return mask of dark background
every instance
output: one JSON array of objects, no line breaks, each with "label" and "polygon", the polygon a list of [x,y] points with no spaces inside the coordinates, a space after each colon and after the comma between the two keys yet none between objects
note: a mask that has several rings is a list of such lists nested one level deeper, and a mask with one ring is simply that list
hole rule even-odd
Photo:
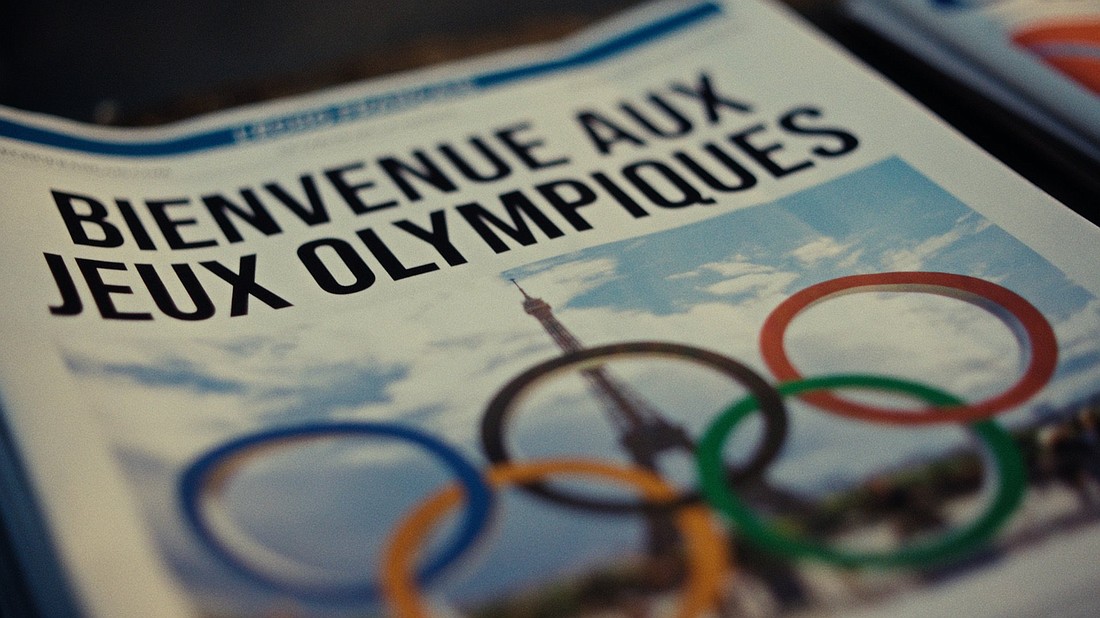
[{"label": "dark background", "polygon": [[598,18],[634,4],[639,0],[415,0],[411,1],[301,0],[196,0],[176,2],[157,0],[37,0],[10,4],[1,25],[4,49],[0,81],[0,103],[105,124],[152,124],[207,110],[386,73],[526,42],[555,38]]},{"label": "dark background", "polygon": [[[0,0],[0,104],[108,125],[148,125],[166,123],[200,113],[291,94],[561,36],[599,18],[636,4],[641,0],[423,0],[408,1],[302,0],[25,0]],[[846,19],[837,0],[782,0],[1014,169],[1092,221],[1100,221],[1100,167],[1069,148]]]},{"label": "dark background", "polygon": [[[640,0],[418,0],[407,1],[319,0],[197,0],[170,2],[162,0],[0,0],[0,104],[104,124],[155,124],[222,107],[289,94],[530,42],[555,38],[618,10],[638,4]],[[835,4],[835,0],[785,0],[810,13]]]}]

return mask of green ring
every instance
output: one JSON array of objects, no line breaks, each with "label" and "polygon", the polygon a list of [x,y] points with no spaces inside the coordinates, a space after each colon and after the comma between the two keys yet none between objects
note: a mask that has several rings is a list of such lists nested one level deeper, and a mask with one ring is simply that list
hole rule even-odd
[{"label": "green ring", "polygon": [[[993,421],[985,420],[966,425],[988,450],[996,464],[997,484],[996,494],[983,513],[971,523],[937,538],[886,552],[840,550],[809,539],[785,535],[755,515],[748,505],[735,495],[728,486],[723,473],[725,469],[721,453],[725,442],[737,424],[757,408],[757,402],[750,395],[729,407],[714,420],[698,443],[696,461],[702,491],[707,501],[731,520],[748,541],[768,551],[795,558],[813,559],[845,567],[921,567],[945,562],[978,548],[995,534],[1019,504],[1026,488],[1026,473],[1022,457],[1011,436]],[[913,396],[935,406],[960,406],[966,403],[950,394],[920,384],[892,378],[864,375],[837,375],[796,380],[779,385],[776,390],[789,397],[808,391],[851,387],[899,392]]]}]

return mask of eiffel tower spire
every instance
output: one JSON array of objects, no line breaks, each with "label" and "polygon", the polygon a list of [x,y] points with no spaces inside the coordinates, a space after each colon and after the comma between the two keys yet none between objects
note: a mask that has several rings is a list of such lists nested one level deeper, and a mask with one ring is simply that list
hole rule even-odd
[{"label": "eiffel tower spire", "polygon": [[[618,432],[619,443],[637,465],[659,474],[657,457],[664,451],[678,450],[691,454],[695,446],[684,428],[665,419],[656,407],[608,371],[604,365],[580,370],[590,389],[597,399],[605,415]],[[554,316],[551,306],[544,300],[530,296],[513,278],[512,281],[524,296],[523,307],[525,312],[538,320],[564,354],[584,350],[584,345]],[[649,555],[656,558],[670,558],[677,554],[679,539],[671,514],[648,514]]]},{"label": "eiffel tower spire", "polygon": [[580,350],[584,347],[576,337],[553,315],[551,306],[544,300],[532,297],[521,287],[515,279],[510,279],[523,295],[524,299],[522,307],[527,314],[536,318],[562,351],[566,353]]}]

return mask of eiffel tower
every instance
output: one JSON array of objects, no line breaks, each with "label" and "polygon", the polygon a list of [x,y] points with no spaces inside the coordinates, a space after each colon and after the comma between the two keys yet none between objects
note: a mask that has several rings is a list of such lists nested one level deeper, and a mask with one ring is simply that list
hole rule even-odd
[{"label": "eiffel tower", "polygon": [[[636,465],[659,474],[658,456],[665,451],[680,451],[690,454],[694,452],[694,443],[683,428],[665,419],[655,407],[600,365],[584,369],[580,371],[607,418],[618,433],[619,443]],[[651,512],[646,515],[647,527],[648,553],[650,557],[666,563],[679,560],[680,538],[671,512]],[[553,314],[551,306],[542,299],[531,297],[513,278],[512,281],[524,296],[522,305],[525,312],[538,320],[544,329],[564,353],[580,351],[585,347]]]}]

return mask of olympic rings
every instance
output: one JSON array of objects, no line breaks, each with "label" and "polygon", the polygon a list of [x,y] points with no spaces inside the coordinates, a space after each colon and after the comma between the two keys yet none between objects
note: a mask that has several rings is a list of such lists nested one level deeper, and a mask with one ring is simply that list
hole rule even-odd
[{"label": "olympic rings", "polygon": [[[525,370],[499,390],[486,407],[480,426],[481,447],[493,466],[481,472],[453,447],[418,430],[387,423],[314,424],[262,432],[235,439],[205,453],[186,469],[179,483],[185,520],[201,541],[237,572],[257,584],[306,599],[384,601],[403,616],[426,615],[419,589],[464,554],[485,531],[495,488],[511,484],[563,504],[604,513],[666,513],[675,519],[685,546],[689,571],[679,615],[691,616],[713,608],[728,562],[728,543],[713,527],[702,499],[726,516],[753,543],[769,551],[794,558],[810,558],[846,567],[920,567],[951,560],[988,542],[1018,507],[1027,486],[1023,458],[1010,436],[988,417],[1023,403],[1049,383],[1057,363],[1057,342],[1052,328],[1040,312],[1020,296],[996,284],[963,275],[927,272],[896,272],[842,277],[804,288],[779,305],[765,320],[759,339],[765,363],[783,383],[775,388],[746,366],[726,356],[687,345],[650,341],[601,346],[569,352]],[[997,482],[983,511],[973,521],[940,537],[888,551],[843,550],[812,539],[788,535],[756,514],[730,487],[741,481],[758,481],[778,455],[788,430],[785,396],[797,396],[825,410],[862,420],[899,425],[964,422],[981,446]],[[301,441],[335,436],[371,436],[408,442],[440,460],[458,480],[408,511],[389,536],[381,555],[379,581],[332,584],[280,575],[240,547],[241,542],[251,542],[256,554],[275,553],[214,525],[227,519],[217,502],[235,473],[251,456]],[[684,359],[715,370],[743,386],[749,394],[716,416],[697,445],[681,433],[674,446],[694,451],[700,489],[679,491],[643,465],[621,467],[585,459],[552,459],[513,464],[504,439],[505,427],[525,396],[541,381],[573,370],[596,378],[609,359],[638,357]],[[971,405],[943,391],[904,380],[863,374],[804,379],[785,354],[784,336],[792,320],[808,307],[839,295],[874,290],[932,293],[958,298],[988,311],[1011,328],[1029,362],[1020,379],[1000,394]],[[609,501],[553,488],[545,478],[556,473],[587,476],[635,488],[638,498]],[[739,424],[755,410],[763,413],[763,438],[746,464],[731,469],[722,458],[722,448]],[[902,393],[921,400],[927,407],[920,415],[866,405],[817,391],[856,388]],[[412,575],[421,540],[464,499],[465,512],[446,542]],[[649,434],[623,437],[625,447],[632,438],[652,439]],[[645,430],[668,428],[659,422]]]},{"label": "olympic rings", "polygon": [[[938,539],[902,548],[892,552],[863,552],[835,549],[811,540],[789,536],[755,515],[745,503],[729,490],[721,474],[721,453],[723,445],[738,423],[757,407],[752,398],[746,398],[724,411],[704,433],[697,450],[697,465],[704,495],[711,505],[728,516],[748,539],[766,550],[796,558],[811,558],[846,567],[872,566],[877,567],[924,566],[940,563],[974,549],[991,538],[1020,503],[1026,487],[1026,474],[1022,458],[1011,437],[991,420],[975,422],[968,426],[988,450],[997,469],[998,485],[994,497],[983,512],[973,522]],[[797,395],[808,391],[852,387],[899,392],[917,397],[934,406],[961,406],[964,402],[946,393],[915,383],[889,378],[858,375],[844,375],[808,379],[781,384],[777,389],[785,395]]]},{"label": "olympic rings", "polygon": [[[381,582],[383,593],[396,615],[408,618],[429,615],[420,597],[420,592],[410,576],[410,568],[422,539],[429,534],[436,522],[463,498],[458,486],[452,485],[427,499],[409,513],[392,531],[389,544],[383,549]],[[678,614],[682,618],[696,616],[713,607],[717,599],[722,578],[728,567],[727,544],[721,533],[715,530],[707,509],[698,505],[678,510],[675,521],[686,543],[688,576]],[[640,468],[620,467],[592,460],[551,459],[518,464],[505,464],[492,467],[485,473],[493,487],[511,484],[523,487],[553,474],[575,474],[595,477],[634,487],[651,502],[667,502],[676,498],[676,490],[652,472]]]},{"label": "olympic rings", "polygon": [[908,425],[949,422],[965,422],[984,419],[1020,404],[1038,392],[1051,379],[1057,363],[1057,340],[1049,323],[1035,307],[1014,292],[988,281],[958,274],[931,272],[891,272],[841,277],[813,285],[798,292],[779,305],[766,319],[760,334],[760,344],[765,362],[780,381],[799,380],[803,377],[787,357],[783,340],[787,327],[798,314],[812,305],[842,294],[875,290],[924,292],[958,298],[989,311],[1009,327],[1029,356],[1028,365],[1019,380],[1001,394],[973,404],[962,404],[925,414],[907,414],[846,400],[828,393],[814,393],[801,397],[817,406],[842,415],[877,422]]},{"label": "olympic rings", "polygon": [[[752,370],[731,358],[699,348],[680,344],[647,341],[598,346],[567,353],[534,366],[518,376],[502,388],[490,402],[482,418],[481,431],[482,449],[492,464],[508,463],[512,460],[504,441],[504,427],[516,405],[531,387],[543,380],[571,369],[598,366],[608,359],[630,357],[657,357],[685,359],[715,369],[745,387],[760,404],[764,414],[764,436],[749,462],[739,469],[727,470],[727,479],[734,481],[758,475],[776,456],[786,436],[787,418],[785,407],[777,391]],[[688,491],[663,504],[655,504],[651,501],[599,499],[552,487],[541,482],[523,484],[525,489],[559,503],[595,511],[619,513],[677,507],[700,501],[699,491]]]},{"label": "olympic rings", "polygon": [[491,508],[491,490],[478,470],[451,446],[423,432],[394,424],[364,422],[306,425],[284,428],[247,435],[224,444],[208,452],[193,463],[182,476],[180,488],[185,518],[195,534],[224,561],[248,579],[272,589],[289,592],[303,598],[373,601],[379,598],[378,584],[369,581],[343,585],[304,584],[263,571],[233,549],[218,534],[203,502],[215,498],[225,490],[232,476],[250,456],[260,451],[302,440],[338,436],[367,436],[394,439],[412,444],[423,449],[442,462],[457,478],[465,493],[466,509],[460,524],[447,544],[418,571],[418,580],[427,581],[437,576],[478,538],[487,523]]}]

